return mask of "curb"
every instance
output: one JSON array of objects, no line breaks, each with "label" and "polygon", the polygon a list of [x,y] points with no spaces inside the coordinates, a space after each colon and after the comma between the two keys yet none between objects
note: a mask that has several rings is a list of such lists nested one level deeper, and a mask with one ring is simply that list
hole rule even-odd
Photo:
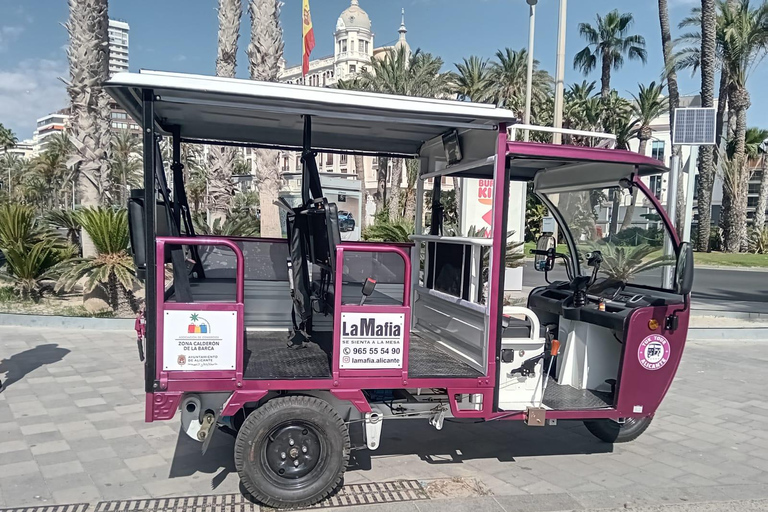
[{"label": "curb", "polygon": [[768,321],[768,313],[754,312],[725,311],[721,310],[709,310],[692,308],[691,313],[691,317],[700,317],[740,319],[751,321]]},{"label": "curb", "polygon": [[7,326],[72,329],[113,331],[122,330],[134,330],[135,319],[96,318],[82,317],[73,317],[57,316],[16,314],[0,313],[0,326]]}]

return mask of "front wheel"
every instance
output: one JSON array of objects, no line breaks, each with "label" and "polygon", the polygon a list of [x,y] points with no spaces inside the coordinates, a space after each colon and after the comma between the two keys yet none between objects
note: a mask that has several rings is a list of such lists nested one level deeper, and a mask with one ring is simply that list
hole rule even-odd
[{"label": "front wheel", "polygon": [[641,435],[649,426],[653,418],[653,415],[640,418],[627,418],[623,424],[608,419],[590,420],[585,420],[584,424],[589,431],[596,437],[604,442],[613,443],[621,443],[633,441]]},{"label": "front wheel", "polygon": [[327,402],[316,397],[302,396],[288,396],[271,400],[246,417],[239,431],[235,445],[235,464],[243,484],[251,495],[265,505],[272,507],[299,507],[312,505],[324,499],[339,486],[348,463],[350,452],[350,442],[348,430],[342,419]]}]

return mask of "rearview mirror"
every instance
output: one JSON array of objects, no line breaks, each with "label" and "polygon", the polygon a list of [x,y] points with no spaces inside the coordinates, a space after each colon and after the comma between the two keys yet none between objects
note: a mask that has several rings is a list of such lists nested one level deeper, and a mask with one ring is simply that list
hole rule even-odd
[{"label": "rearview mirror", "polygon": [[690,243],[686,242],[681,244],[676,266],[676,293],[683,295],[688,295],[692,289],[694,274],[694,266],[693,249]]},{"label": "rearview mirror", "polygon": [[534,270],[542,272],[547,271],[547,272],[552,270],[554,266],[554,257],[549,255],[541,254],[555,248],[555,241],[553,236],[549,235],[541,235],[538,239],[535,253],[534,264]]}]

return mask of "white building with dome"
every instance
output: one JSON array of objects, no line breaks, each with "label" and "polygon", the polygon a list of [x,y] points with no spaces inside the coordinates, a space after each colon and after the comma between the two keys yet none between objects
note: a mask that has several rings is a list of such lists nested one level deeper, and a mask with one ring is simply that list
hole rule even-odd
[{"label": "white building with dome", "polygon": [[[350,6],[341,13],[337,21],[334,33],[334,55],[311,60],[309,66],[309,71],[306,76],[302,76],[302,64],[290,67],[283,67],[280,76],[280,81],[293,84],[299,84],[324,87],[333,86],[340,79],[350,79],[368,68],[373,58],[382,58],[392,46],[375,47],[371,20],[368,14],[361,8],[359,0],[351,0]],[[399,31],[399,39],[394,48],[405,46],[410,53],[410,47],[407,42],[404,15],[402,10],[403,18]]]},{"label": "white building with dome", "polygon": [[[341,79],[350,79],[369,68],[373,59],[382,58],[391,50],[404,47],[409,54],[411,49],[406,37],[405,14],[403,9],[398,39],[395,45],[375,47],[371,19],[358,0],[350,0],[350,6],[339,15],[334,32],[334,55],[310,60],[309,71],[306,76],[302,76],[302,66],[283,67],[280,76],[280,82],[322,87],[332,87]],[[373,199],[377,186],[378,158],[363,157],[365,172],[365,186],[361,188],[357,182],[357,172],[353,157],[345,155],[325,154],[320,153],[316,160],[326,194],[330,200],[337,203],[340,210],[352,211],[359,223],[359,212],[362,201],[368,201],[370,215],[374,212]],[[281,156],[281,171],[286,183],[281,194],[287,196],[296,195],[300,189],[301,161],[297,152],[283,152]],[[359,228],[353,233],[342,233],[344,239],[357,239],[360,235]],[[406,172],[403,172],[402,188],[406,186]],[[315,26],[315,34],[322,33],[322,28]],[[388,189],[393,184],[388,180]]]}]

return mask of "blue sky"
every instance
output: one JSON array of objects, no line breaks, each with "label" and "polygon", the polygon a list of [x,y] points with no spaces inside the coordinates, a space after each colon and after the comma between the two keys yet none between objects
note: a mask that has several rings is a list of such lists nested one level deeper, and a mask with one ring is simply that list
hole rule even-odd
[{"label": "blue sky", "polygon": [[[63,0],[0,0],[0,113],[0,122],[14,130],[20,138],[31,137],[36,119],[67,104],[65,86],[58,77],[67,77],[66,54],[67,34],[63,25],[67,18],[67,2]],[[401,8],[405,8],[410,46],[441,56],[450,70],[462,57],[475,54],[491,58],[498,48],[507,46],[517,49],[527,45],[528,8],[524,0],[360,0],[361,5],[371,16],[377,47],[396,40]],[[130,60],[131,72],[143,68],[205,74],[214,74],[217,21],[215,0],[110,0],[110,16],[130,23]],[[658,80],[662,67],[662,58],[656,0],[569,0],[566,81],[570,83],[584,78],[572,66],[573,55],[585,45],[578,35],[578,22],[593,21],[596,13],[605,13],[614,8],[635,14],[634,31],[646,37],[649,58],[646,66],[631,61],[613,76],[612,85],[626,96],[637,89],[637,83]],[[554,74],[555,60],[558,0],[538,0],[535,54],[542,67]],[[317,43],[313,56],[319,57],[333,53],[333,32],[338,15],[349,5],[349,0],[310,0]],[[301,0],[284,0],[282,19],[286,44],[285,56],[289,64],[298,64],[301,58]],[[764,62],[751,77],[752,104],[749,121],[767,126],[764,117],[768,109],[768,100],[758,93],[756,84],[768,80],[768,66]],[[669,0],[673,26],[696,4],[696,0]],[[247,78],[247,61],[244,53],[247,42],[248,18],[244,15],[237,75]],[[693,94],[699,91],[699,78],[686,74],[681,77],[681,93]],[[588,78],[599,80],[598,72]]]}]

